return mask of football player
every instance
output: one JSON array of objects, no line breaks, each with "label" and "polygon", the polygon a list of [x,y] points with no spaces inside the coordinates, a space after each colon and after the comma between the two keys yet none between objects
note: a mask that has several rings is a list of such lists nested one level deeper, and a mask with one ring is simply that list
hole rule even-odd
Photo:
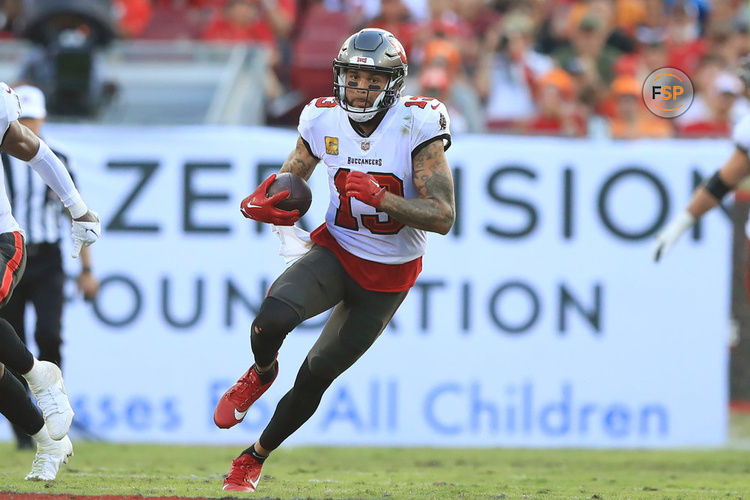
[{"label": "football player", "polygon": [[[653,257],[655,261],[659,261],[681,236],[688,229],[704,214],[718,205],[728,192],[734,189],[742,179],[750,175],[750,159],[748,155],[750,148],[750,115],[746,115],[736,124],[733,130],[732,137],[735,147],[729,159],[707,180],[697,188],[685,210],[669,223],[658,235],[653,250]],[[745,57],[740,61],[738,75],[743,82],[747,93],[750,88],[750,57]],[[747,293],[750,298],[750,283],[746,280]],[[750,238],[750,220],[745,230]]]},{"label": "football player", "polygon": [[[445,105],[433,98],[400,96],[407,72],[407,57],[401,44],[391,33],[378,29],[364,29],[346,39],[333,63],[334,96],[312,100],[301,112],[297,145],[280,169],[308,179],[319,162],[324,162],[329,178],[330,202],[324,223],[309,235],[314,245],[273,283],[251,327],[250,339],[255,363],[222,397],[216,406],[214,420],[219,428],[228,428],[242,421],[250,406],[271,386],[279,370],[276,355],[287,334],[303,321],[333,307],[329,320],[300,368],[293,387],[281,400],[261,437],[235,459],[222,489],[229,491],[255,491],[265,458],[314,414],[327,387],[373,345],[419,276],[427,241],[427,232],[448,233],[456,219],[452,176],[444,152],[450,146],[449,118]],[[276,176],[272,175],[241,203],[241,212],[248,218],[277,225],[292,225],[300,217],[297,211],[283,211],[274,206],[283,192],[269,198],[265,194]]]},{"label": "football player", "polygon": [[[6,320],[0,318],[0,412],[12,423],[19,426],[37,442],[37,449],[31,472],[26,476],[26,480],[54,480],[61,464],[73,454],[73,447],[67,435],[74,414],[65,391],[60,369],[52,363],[38,360],[29,352]],[[17,94],[4,83],[0,82],[0,131],[3,135],[0,150],[28,163],[57,195],[71,214],[74,258],[82,247],[90,245],[98,239],[101,231],[98,217],[87,208],[66,168],[45,143],[26,127],[17,121],[21,113],[20,101]],[[0,308],[7,303],[24,270],[26,259],[23,234],[12,214],[4,183],[4,176],[0,176],[0,297]],[[41,411],[36,408],[21,383],[6,366],[26,379]]]}]

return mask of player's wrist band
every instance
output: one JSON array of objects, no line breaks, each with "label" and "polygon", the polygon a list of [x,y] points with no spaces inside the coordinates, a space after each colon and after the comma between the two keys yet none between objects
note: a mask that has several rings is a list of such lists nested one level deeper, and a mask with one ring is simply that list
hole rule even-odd
[{"label": "player's wrist band", "polygon": [[721,201],[723,198],[732,188],[725,183],[721,178],[718,169],[713,175],[713,176],[706,181],[703,186],[709,193],[719,201]]},{"label": "player's wrist band", "polygon": [[67,207],[69,211],[72,218],[75,219],[80,218],[88,212],[88,209],[85,203],[80,199],[71,205]]},{"label": "player's wrist band", "polygon": [[81,269],[81,274],[87,274],[92,272],[92,268],[89,266],[83,266]]}]

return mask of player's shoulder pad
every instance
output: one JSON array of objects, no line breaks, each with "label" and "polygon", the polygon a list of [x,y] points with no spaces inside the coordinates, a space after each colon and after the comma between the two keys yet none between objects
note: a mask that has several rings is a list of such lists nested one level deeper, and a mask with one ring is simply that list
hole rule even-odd
[{"label": "player's shoulder pad", "polygon": [[450,145],[450,120],[447,109],[444,103],[435,98],[416,96],[403,96],[400,100],[399,106],[403,106],[407,108],[411,114],[412,120],[412,152],[424,143],[438,137],[443,137],[446,150]]},{"label": "player's shoulder pad", "polygon": [[410,110],[413,116],[421,118],[442,113],[447,114],[447,109],[444,103],[436,98],[419,96],[410,96],[401,96],[399,105],[405,107]]},{"label": "player's shoulder pad", "polygon": [[300,115],[300,125],[304,121],[309,122],[314,120],[328,111],[336,108],[338,104],[337,100],[333,97],[320,97],[312,100],[304,107]]},{"label": "player's shoulder pad", "polygon": [[334,97],[320,97],[312,100],[304,107],[300,115],[298,129],[300,135],[307,145],[309,150],[315,157],[320,158],[326,150],[324,140],[324,135],[319,132],[327,128],[324,120],[326,116],[331,116],[329,113],[336,110],[338,103]]},{"label": "player's shoulder pad", "polygon": [[415,128],[420,128],[426,125],[433,125],[448,131],[449,119],[448,112],[445,104],[435,98],[416,96],[405,96],[401,98],[401,105],[405,106],[412,114]]},{"label": "player's shoulder pad", "polygon": [[746,152],[750,152],[750,113],[738,121],[734,127],[732,134],[732,139],[736,146]]},{"label": "player's shoulder pad", "polygon": [[15,121],[20,117],[21,111],[20,99],[16,93],[4,82],[0,82],[0,131],[1,135],[0,138],[5,134],[11,122]]}]

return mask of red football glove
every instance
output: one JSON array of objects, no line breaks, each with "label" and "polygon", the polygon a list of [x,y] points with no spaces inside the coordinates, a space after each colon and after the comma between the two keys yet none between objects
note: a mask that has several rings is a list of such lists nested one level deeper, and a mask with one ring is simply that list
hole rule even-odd
[{"label": "red football glove", "polygon": [[386,192],[386,188],[379,185],[375,178],[372,175],[357,171],[353,171],[348,174],[345,186],[346,196],[353,197],[366,204],[377,208],[380,204]]},{"label": "red football glove", "polygon": [[290,194],[289,190],[285,190],[278,193],[269,198],[267,196],[267,190],[276,178],[276,174],[272,174],[260,184],[253,193],[242,201],[240,209],[242,214],[246,217],[257,221],[282,226],[290,226],[300,219],[299,210],[288,211],[277,208],[274,205],[280,201],[287,198]]}]

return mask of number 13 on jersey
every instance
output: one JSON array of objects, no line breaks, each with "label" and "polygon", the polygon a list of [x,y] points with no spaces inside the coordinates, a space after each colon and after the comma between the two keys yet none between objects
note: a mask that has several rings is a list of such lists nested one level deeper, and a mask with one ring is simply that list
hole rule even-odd
[{"label": "number 13 on jersey", "polygon": [[[334,175],[334,183],[339,195],[339,206],[335,215],[335,225],[358,232],[360,225],[352,210],[352,198],[345,195],[346,180],[350,170],[341,167]],[[361,224],[372,233],[380,235],[397,234],[405,225],[388,216],[384,221],[380,221],[380,216],[371,214],[360,214]],[[388,173],[366,172],[374,177],[380,186],[384,187],[390,192],[399,196],[403,196],[404,190],[403,181],[393,174]]]}]

